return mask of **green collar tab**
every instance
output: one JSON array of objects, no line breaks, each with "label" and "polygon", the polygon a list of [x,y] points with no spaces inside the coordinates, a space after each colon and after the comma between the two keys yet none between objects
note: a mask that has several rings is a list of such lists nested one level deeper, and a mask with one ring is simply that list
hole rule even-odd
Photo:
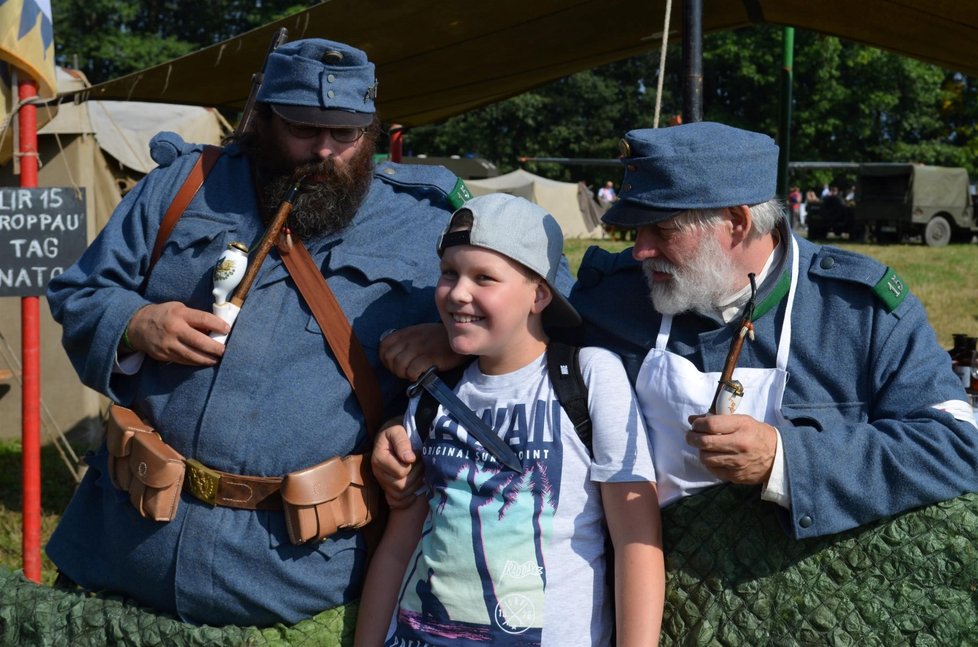
[{"label": "green collar tab", "polygon": [[892,312],[902,303],[909,291],[904,282],[895,272],[892,268],[887,267],[886,272],[873,289],[876,294],[885,305],[888,312]]},{"label": "green collar tab", "polygon": [[791,279],[790,270],[785,270],[778,282],[772,290],[764,300],[755,306],[754,314],[751,321],[756,321],[773,308],[789,293]]},{"label": "green collar tab", "polygon": [[448,199],[453,208],[457,210],[467,201],[472,198],[472,195],[462,179],[458,179],[452,191],[448,195]]}]

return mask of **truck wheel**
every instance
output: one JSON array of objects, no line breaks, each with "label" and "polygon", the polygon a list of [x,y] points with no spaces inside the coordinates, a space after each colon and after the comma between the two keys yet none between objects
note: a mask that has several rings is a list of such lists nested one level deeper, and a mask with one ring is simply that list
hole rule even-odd
[{"label": "truck wheel", "polygon": [[926,226],[924,233],[924,240],[927,246],[938,247],[947,245],[951,239],[953,231],[949,222],[945,217],[939,215],[933,217]]}]

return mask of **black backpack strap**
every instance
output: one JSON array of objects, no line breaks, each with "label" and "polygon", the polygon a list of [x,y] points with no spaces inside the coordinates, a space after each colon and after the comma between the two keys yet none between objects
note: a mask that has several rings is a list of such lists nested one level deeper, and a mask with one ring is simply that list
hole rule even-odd
[{"label": "black backpack strap", "polygon": [[[579,360],[580,348],[559,341],[551,340],[547,349],[547,369],[557,397],[571,421],[580,439],[593,460],[592,426],[588,408],[588,389],[583,377]],[[607,563],[605,573],[605,579],[610,592],[614,592],[614,547],[609,533],[605,525],[605,547]],[[612,628],[612,644],[615,644],[616,629]],[[610,596],[613,613],[615,605],[614,595]]]},{"label": "black backpack strap", "polygon": [[588,390],[582,375],[579,359],[580,348],[557,341],[551,340],[547,349],[547,368],[555,393],[563,408],[574,425],[575,431],[593,458],[592,429],[588,406]]},{"label": "black backpack strap", "polygon": [[[434,421],[439,405],[438,401],[425,389],[421,389],[419,403],[415,415],[415,425],[420,436],[424,438]],[[465,369],[470,362],[465,362],[460,366],[445,372],[439,374],[439,377],[449,388],[454,389],[460,380]]]}]

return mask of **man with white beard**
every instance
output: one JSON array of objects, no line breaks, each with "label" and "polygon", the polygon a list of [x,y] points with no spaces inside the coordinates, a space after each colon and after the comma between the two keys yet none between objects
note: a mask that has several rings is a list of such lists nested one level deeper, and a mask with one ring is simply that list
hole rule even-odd
[{"label": "man with white beard", "polygon": [[[892,270],[867,257],[836,248],[816,246],[792,235],[775,194],[778,148],[768,136],[713,123],[695,123],[666,129],[630,131],[622,142],[622,160],[626,170],[618,202],[603,217],[608,225],[638,229],[633,249],[616,254],[594,247],[584,257],[570,298],[586,322],[586,343],[604,346],[620,354],[634,382],[652,438],[662,506],[721,482],[758,485],[761,498],[781,506],[784,529],[797,538],[835,533],[913,508],[978,490],[978,434],[970,407],[921,305]],[[736,415],[708,415],[731,343],[751,308],[751,326],[732,376],[745,390]]]}]

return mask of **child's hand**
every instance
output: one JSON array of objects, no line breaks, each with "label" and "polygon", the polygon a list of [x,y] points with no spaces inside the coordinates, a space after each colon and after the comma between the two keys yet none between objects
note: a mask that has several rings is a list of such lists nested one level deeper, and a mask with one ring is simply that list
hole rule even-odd
[{"label": "child's hand", "polygon": [[423,473],[422,463],[417,460],[406,431],[398,419],[393,419],[377,434],[371,459],[371,467],[375,477],[385,493],[386,498],[392,509],[404,509],[412,503],[421,484]]}]

